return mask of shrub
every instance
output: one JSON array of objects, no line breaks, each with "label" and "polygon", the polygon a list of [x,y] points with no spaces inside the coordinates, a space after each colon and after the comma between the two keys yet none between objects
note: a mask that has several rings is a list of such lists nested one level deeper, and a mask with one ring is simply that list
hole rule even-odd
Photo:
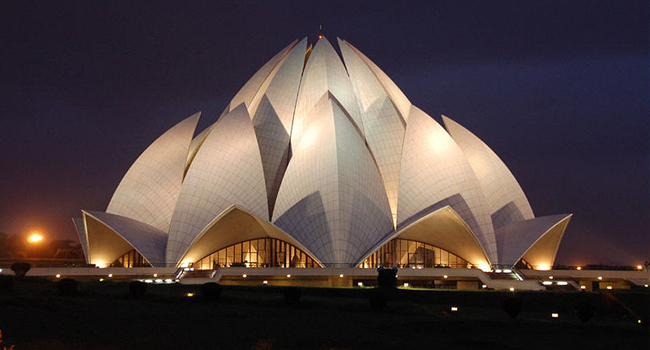
[{"label": "shrub", "polygon": [[284,289],[284,297],[286,304],[290,305],[298,303],[300,301],[302,292],[300,288],[291,287]]},{"label": "shrub", "polygon": [[575,306],[576,313],[578,318],[584,323],[588,322],[595,314],[595,312],[594,308],[592,304],[586,301],[580,301],[582,302],[578,302]]},{"label": "shrub", "polygon": [[387,304],[387,298],[385,294],[382,290],[378,289],[374,289],[370,291],[369,297],[369,301],[371,308],[375,311],[382,311]]},{"label": "shrub", "polygon": [[521,298],[517,296],[510,296],[502,301],[502,306],[504,310],[512,319],[516,319],[522,310],[523,302]]},{"label": "shrub", "polygon": [[378,270],[377,283],[380,288],[385,288],[392,289],[396,288],[397,282],[397,268],[386,269],[384,268],[379,268]]},{"label": "shrub", "polygon": [[146,293],[147,286],[146,283],[139,281],[133,281],[129,283],[129,291],[130,295],[136,298],[142,298]]},{"label": "shrub", "polygon": [[6,275],[0,275],[0,293],[9,293],[13,291],[14,280],[14,276]]},{"label": "shrub", "polygon": [[77,293],[78,283],[74,280],[69,278],[65,278],[63,279],[62,279],[56,283],[56,287],[61,295],[66,296],[75,296]]},{"label": "shrub", "polygon": [[25,277],[26,273],[31,269],[31,264],[24,262],[17,262],[13,264],[12,263],[11,268],[12,270],[16,276],[16,277],[21,278]]},{"label": "shrub", "polygon": [[213,282],[209,282],[202,285],[201,285],[200,289],[200,293],[201,297],[207,300],[211,300],[215,301],[218,300],[222,291],[223,287],[217,283]]}]

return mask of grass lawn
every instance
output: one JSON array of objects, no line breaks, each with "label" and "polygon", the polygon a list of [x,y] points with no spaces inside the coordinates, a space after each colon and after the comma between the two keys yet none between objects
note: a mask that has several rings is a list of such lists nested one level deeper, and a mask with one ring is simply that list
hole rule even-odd
[{"label": "grass lawn", "polygon": [[[52,281],[28,278],[15,284],[12,292],[0,293],[0,328],[6,345],[15,345],[15,350],[32,349],[417,349],[565,349],[648,349],[650,342],[648,328],[639,326],[636,320],[601,300],[597,295],[584,292],[539,292],[517,293],[523,309],[514,321],[503,310],[502,301],[514,293],[489,291],[436,291],[400,290],[390,294],[387,306],[381,311],[373,311],[368,301],[369,289],[302,288],[302,297],[296,305],[286,305],[282,288],[225,286],[218,302],[207,301],[199,296],[198,286],[170,285],[148,285],[146,296],[140,299],[130,296],[127,282],[80,282],[78,295],[71,297],[60,296]],[[615,294],[642,317],[647,317],[649,302],[647,290]],[[597,314],[585,324],[576,315],[574,304],[586,300],[592,304]],[[551,318],[552,311],[560,314],[558,319]],[[188,292],[198,293],[194,297],[186,297]],[[458,312],[451,312],[451,306],[458,306]]]}]

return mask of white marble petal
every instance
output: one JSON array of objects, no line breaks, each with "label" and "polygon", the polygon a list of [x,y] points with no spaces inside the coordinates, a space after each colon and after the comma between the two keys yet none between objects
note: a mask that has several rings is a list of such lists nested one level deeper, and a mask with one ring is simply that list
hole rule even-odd
[{"label": "white marble petal", "polygon": [[459,146],[472,167],[481,185],[489,207],[495,229],[523,220],[528,220],[534,218],[532,209],[523,191],[515,178],[500,158],[480,139],[459,124],[447,117],[443,116],[444,124],[454,140]]},{"label": "white marble petal", "polygon": [[131,218],[145,223],[166,232],[168,231],[174,207],[180,191],[189,147],[200,113],[196,113],[171,128],[150,145],[139,157],[124,176],[112,197],[106,212]]},{"label": "white marble petal", "polygon": [[273,218],[274,223],[304,245],[326,266],[352,266],[372,245],[393,230],[388,201],[376,165],[358,132],[332,95],[326,93],[308,114],[303,136],[298,144],[281,186]]},{"label": "white marble petal", "polygon": [[167,263],[176,263],[196,236],[219,214],[234,204],[242,207],[258,216],[268,218],[267,198],[262,163],[259,148],[252,123],[245,107],[241,105],[219,120],[200,148],[186,175],[172,219],[166,257]]},{"label": "white marble petal", "polygon": [[362,53],[357,49],[346,41],[343,40],[344,43],[357,53],[358,56],[362,59],[375,75],[381,83],[400,113],[403,119],[407,122],[411,107],[411,103],[401,90],[397,86],[383,71]]},{"label": "white marble petal", "polygon": [[409,117],[403,147],[400,178],[398,212],[398,228],[415,220],[433,210],[435,206],[450,205],[468,225],[477,237],[492,263],[498,262],[494,233],[487,205],[479,183],[471,167],[458,146],[438,123],[413,105]]},{"label": "white marble petal", "polygon": [[152,266],[162,266],[164,262],[164,255],[167,233],[147,224],[124,216],[94,211],[83,211],[85,225],[88,233],[88,258],[91,263],[100,265],[109,264],[131,249],[136,249]]},{"label": "white marble petal", "polygon": [[341,60],[335,50],[326,38],[321,38],[311,52],[305,66],[296,104],[291,136],[292,148],[299,144],[304,132],[304,125],[308,114],[325,93],[329,92],[339,101],[344,111],[351,119],[359,134],[363,136],[363,123],[360,115],[355,93],[345,68]]}]

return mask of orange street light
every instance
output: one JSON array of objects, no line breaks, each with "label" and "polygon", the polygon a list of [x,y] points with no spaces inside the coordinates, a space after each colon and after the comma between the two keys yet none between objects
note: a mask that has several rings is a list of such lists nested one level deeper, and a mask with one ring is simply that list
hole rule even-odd
[{"label": "orange street light", "polygon": [[32,243],[37,243],[42,241],[43,240],[43,236],[38,233],[32,233],[28,238],[28,242],[34,244]]}]

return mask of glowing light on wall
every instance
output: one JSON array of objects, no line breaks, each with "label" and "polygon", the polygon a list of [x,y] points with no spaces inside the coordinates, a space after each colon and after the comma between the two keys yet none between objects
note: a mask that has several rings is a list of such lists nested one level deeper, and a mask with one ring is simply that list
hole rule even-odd
[{"label": "glowing light on wall", "polygon": [[491,268],[489,264],[480,264],[479,263],[478,268],[484,272],[490,272],[491,270]]},{"label": "glowing light on wall", "polygon": [[547,271],[551,270],[551,265],[544,264],[535,266],[535,267],[536,270]]}]

